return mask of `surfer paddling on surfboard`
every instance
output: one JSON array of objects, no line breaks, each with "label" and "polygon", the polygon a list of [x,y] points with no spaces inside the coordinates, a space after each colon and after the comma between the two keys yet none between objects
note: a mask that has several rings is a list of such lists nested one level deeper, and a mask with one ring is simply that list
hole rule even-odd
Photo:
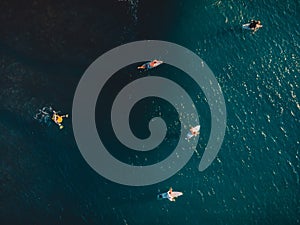
[{"label": "surfer paddling on surfboard", "polygon": [[162,64],[163,62],[164,61],[160,61],[155,59],[156,60],[153,60],[144,64],[143,65],[138,67],[138,69],[143,70],[147,70],[152,69]]},{"label": "surfer paddling on surfboard", "polygon": [[258,29],[262,27],[261,21],[257,20],[259,21],[255,20],[251,20],[251,22],[247,24],[243,24],[242,28],[243,26],[243,29],[253,30],[251,31],[256,32]]},{"label": "surfer paddling on surfboard", "polygon": [[192,138],[193,137],[195,137],[200,134],[200,125],[198,125],[194,127],[191,127],[185,139],[188,140]]},{"label": "surfer paddling on surfboard", "polygon": [[158,194],[157,199],[159,200],[164,199],[168,199],[169,201],[173,201],[173,202],[175,201],[177,197],[182,196],[183,194],[182,192],[174,191],[173,190],[171,187],[168,192],[160,194]]}]

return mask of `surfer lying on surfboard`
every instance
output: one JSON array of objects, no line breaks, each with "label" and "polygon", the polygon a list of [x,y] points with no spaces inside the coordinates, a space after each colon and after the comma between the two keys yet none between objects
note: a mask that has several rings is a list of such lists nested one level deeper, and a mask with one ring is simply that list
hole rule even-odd
[{"label": "surfer lying on surfboard", "polygon": [[159,200],[164,199],[168,199],[170,201],[175,201],[177,197],[181,196],[184,194],[181,192],[173,191],[172,187],[171,187],[168,192],[160,194],[158,194],[157,199]]},{"label": "surfer lying on surfboard", "polygon": [[191,127],[185,139],[188,140],[192,138],[193,137],[195,137],[200,134],[200,125],[198,125],[194,127]]},{"label": "surfer lying on surfboard", "polygon": [[164,61],[160,61],[155,59],[156,60],[151,61],[146,63],[141,66],[138,67],[138,69],[143,70],[147,70],[152,69],[162,64],[163,62]]},{"label": "surfer lying on surfboard", "polygon": [[247,24],[244,24],[242,27],[245,29],[251,30],[255,32],[260,28],[262,27],[261,21],[257,20],[259,21],[255,20],[251,20],[251,22]]}]

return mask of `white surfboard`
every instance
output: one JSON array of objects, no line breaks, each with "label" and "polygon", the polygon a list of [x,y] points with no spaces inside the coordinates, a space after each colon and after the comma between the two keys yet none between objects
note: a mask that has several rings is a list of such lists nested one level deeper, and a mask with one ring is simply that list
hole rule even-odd
[{"label": "white surfboard", "polygon": [[162,62],[164,61],[157,60],[155,64],[154,64],[152,68],[154,68],[164,63]]},{"label": "white surfboard", "polygon": [[172,191],[170,195],[172,198],[176,198],[183,195],[183,193],[181,192],[176,191]]},{"label": "white surfboard", "polygon": [[250,27],[250,23],[246,23],[248,24],[244,24],[243,23],[242,28],[248,30],[252,30]]}]

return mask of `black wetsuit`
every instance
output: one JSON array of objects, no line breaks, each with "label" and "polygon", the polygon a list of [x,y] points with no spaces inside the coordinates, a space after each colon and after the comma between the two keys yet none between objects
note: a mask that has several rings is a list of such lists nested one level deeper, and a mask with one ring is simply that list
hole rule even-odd
[{"label": "black wetsuit", "polygon": [[253,29],[251,28],[256,28],[256,26],[258,23],[258,21],[251,21],[250,26],[249,24],[249,28],[250,28]]}]

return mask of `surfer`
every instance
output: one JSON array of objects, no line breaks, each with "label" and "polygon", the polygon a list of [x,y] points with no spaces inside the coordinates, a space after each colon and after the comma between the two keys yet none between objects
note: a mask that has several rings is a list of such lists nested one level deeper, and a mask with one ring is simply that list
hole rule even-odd
[{"label": "surfer", "polygon": [[163,62],[164,61],[160,61],[155,59],[156,60],[153,60],[144,64],[143,65],[138,67],[138,69],[143,70],[147,70],[152,69],[162,64]]},{"label": "surfer", "polygon": [[52,120],[58,125],[61,130],[64,126],[61,124],[63,122],[63,118],[68,118],[68,114],[63,115],[59,115],[58,112],[57,112],[53,110]]},{"label": "surfer", "polygon": [[168,192],[160,194],[157,197],[157,199],[161,200],[162,199],[166,199],[166,198],[170,201],[175,201],[177,197],[181,196],[184,194],[181,192],[173,191],[172,187],[171,187]]},{"label": "surfer", "polygon": [[168,192],[167,191],[168,195],[168,199],[171,201],[175,201],[175,199],[176,198],[172,197],[172,194],[173,190],[171,186]]},{"label": "surfer", "polygon": [[198,125],[194,127],[191,127],[186,137],[186,140],[188,140],[193,137],[195,137],[200,134],[200,125]]},{"label": "surfer", "polygon": [[199,131],[195,130],[197,129],[191,128],[190,131],[191,132],[193,136],[197,136],[199,133],[200,135]]},{"label": "surfer", "polygon": [[252,19],[249,25],[249,28],[254,31],[256,31],[260,28],[262,27],[261,21],[257,20],[259,21],[253,20]]}]

